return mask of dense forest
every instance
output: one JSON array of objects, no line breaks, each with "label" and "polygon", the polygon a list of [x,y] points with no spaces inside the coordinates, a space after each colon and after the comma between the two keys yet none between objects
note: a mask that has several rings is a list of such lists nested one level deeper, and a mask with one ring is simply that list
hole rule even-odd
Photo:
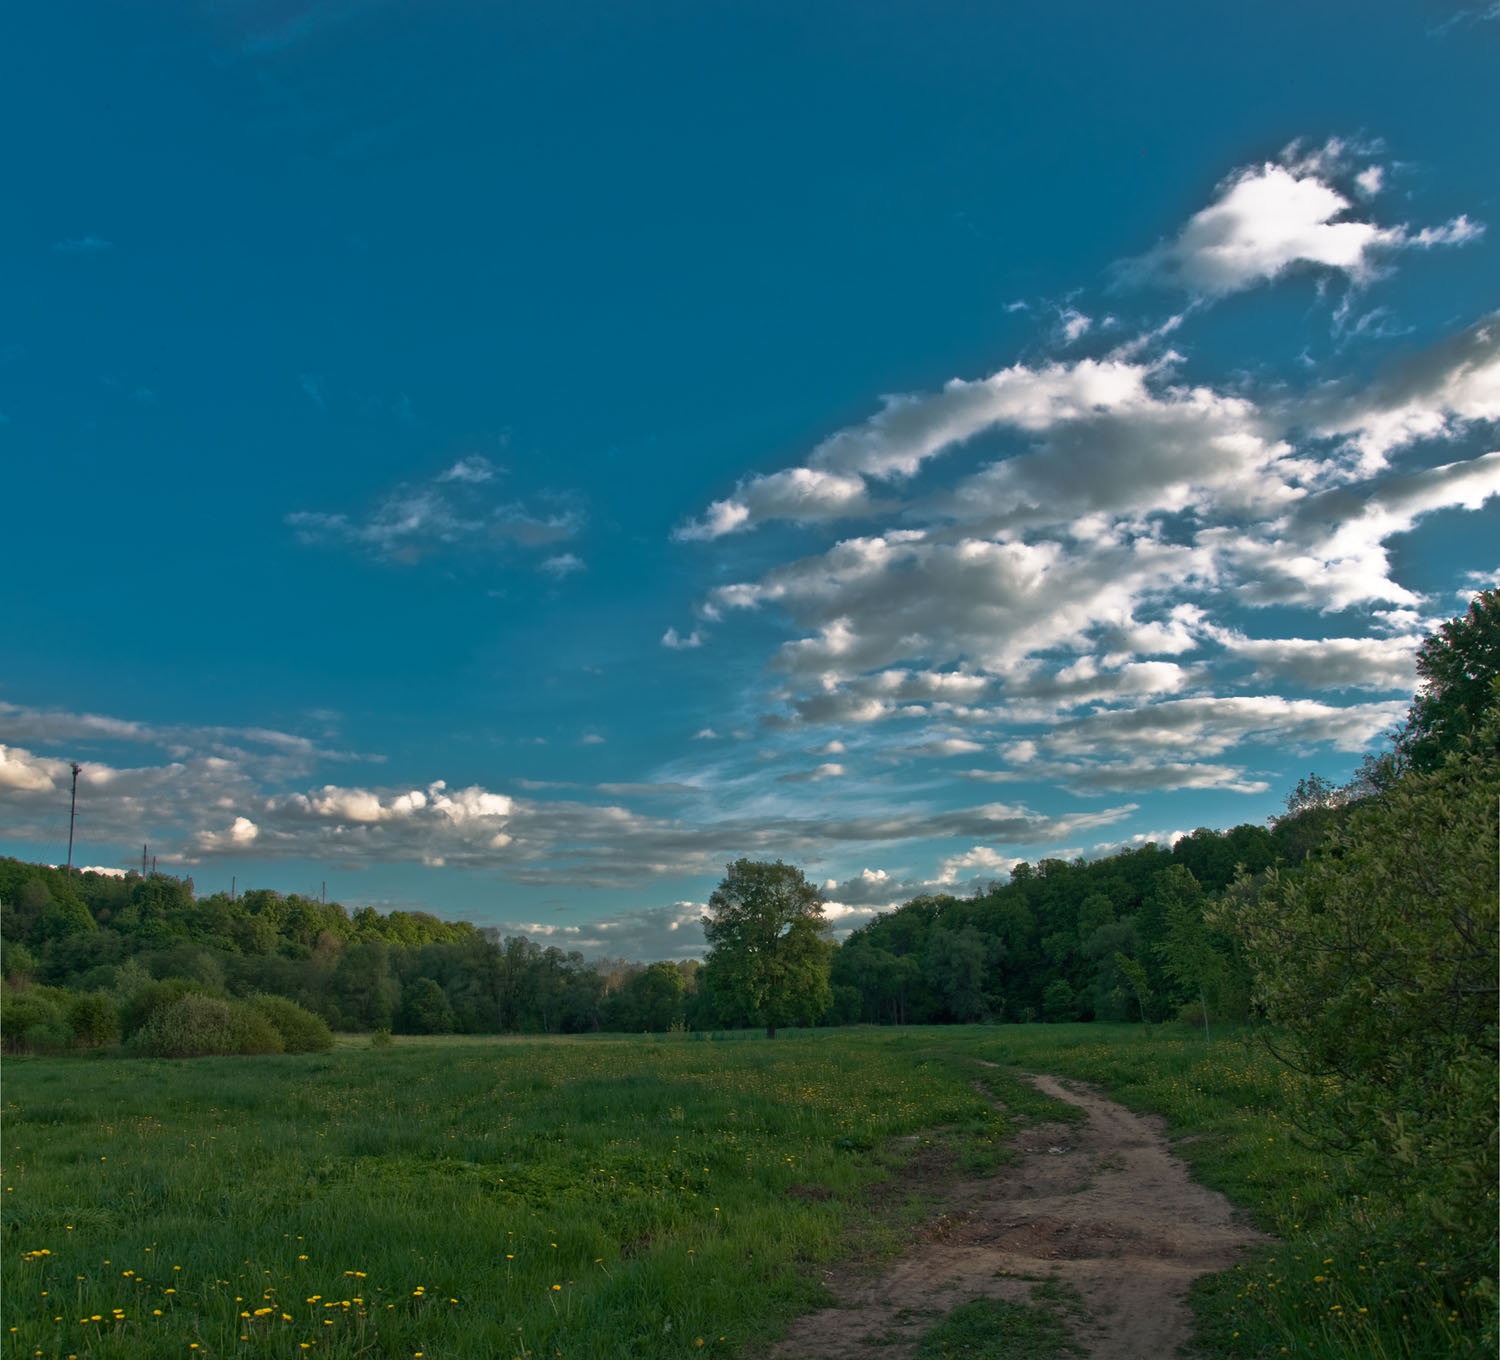
[{"label": "dense forest", "polygon": [[[484,1033],[632,1032],[733,1027],[741,1018],[717,1004],[698,963],[587,962],[578,954],[419,912],[380,913],[267,890],[197,897],[190,877],[80,873],[0,858],[0,916],[7,990],[32,992],[26,1028],[7,1015],[5,1042],[10,1049],[63,1047],[88,1038],[69,1032],[66,1015],[81,995],[105,994],[125,1016],[145,984],[162,981],[220,996],[280,995],[319,1015],[333,1030]],[[1319,807],[1306,807],[1267,828],[1201,829],[1169,850],[1152,844],[1108,859],[1017,866],[1009,883],[971,898],[922,897],[856,931],[833,955],[831,1023],[918,1023],[1163,1017],[1197,996],[1170,971],[1175,907],[1185,892],[1194,906],[1229,886],[1240,866],[1257,874],[1276,862],[1299,860]],[[1220,985],[1210,1001],[1215,1012],[1244,1013],[1246,983]],[[1217,943],[1233,959],[1227,937]]]},{"label": "dense forest", "polygon": [[[1441,848],[1451,836],[1453,789],[1429,785],[1445,768],[1493,779],[1500,670],[1500,602],[1492,589],[1425,643],[1418,663],[1424,685],[1391,749],[1367,759],[1355,781],[1340,787],[1314,775],[1301,781],[1270,825],[1198,830],[1169,848],[1153,844],[1094,861],[1043,860],[970,897],[920,897],[856,930],[832,954],[827,1024],[1186,1019],[1201,1024],[1248,1015],[1265,983],[1252,952],[1269,946],[1267,906],[1362,853],[1358,835],[1392,836],[1389,825],[1370,832],[1372,809],[1432,822],[1425,843]],[[55,1051],[137,1040],[155,1012],[190,995],[236,1004],[255,998],[283,998],[333,1030],[423,1033],[551,1033],[730,1028],[747,1022],[736,1001],[699,963],[601,961],[420,912],[380,913],[262,889],[198,897],[190,877],[76,872],[0,859],[0,935],[3,939],[4,1043],[9,1051]],[[1464,862],[1463,847],[1447,846],[1448,863]]]}]

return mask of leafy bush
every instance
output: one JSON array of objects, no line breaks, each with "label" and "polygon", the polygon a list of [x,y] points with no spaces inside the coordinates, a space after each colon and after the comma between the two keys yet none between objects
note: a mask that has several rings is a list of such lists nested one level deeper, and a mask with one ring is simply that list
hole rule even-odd
[{"label": "leafy bush", "polygon": [[1226,899],[1217,921],[1240,935],[1254,967],[1255,1001],[1276,1027],[1268,1037],[1280,1057],[1307,1076],[1299,1108],[1301,1125],[1323,1145],[1347,1154],[1351,1191],[1379,1187],[1406,1204],[1426,1255],[1459,1260],[1460,1277],[1493,1279],[1497,1160],[1495,1093],[1497,938],[1500,934],[1495,887],[1496,808],[1500,798],[1499,715],[1492,715],[1467,752],[1456,752],[1435,772],[1410,771],[1383,793],[1363,804],[1298,871],[1272,872],[1259,895],[1240,904]]},{"label": "leafy bush", "polygon": [[262,1012],[248,1002],[234,1001],[190,992],[167,1005],[156,1008],[134,1037],[131,1047],[141,1055],[163,1057],[192,1057],[234,1054],[267,1054],[285,1051],[282,1036]]},{"label": "leafy bush", "polygon": [[158,1010],[168,1007],[190,994],[206,994],[202,984],[186,978],[176,977],[146,983],[121,1007],[120,1028],[122,1037],[128,1042],[147,1025]]},{"label": "leafy bush", "polygon": [[119,1019],[117,1007],[109,995],[103,992],[92,992],[77,997],[68,1009],[68,1021],[71,1037],[77,1047],[94,1047],[111,1042],[119,1036]]},{"label": "leafy bush", "polygon": [[1060,978],[1049,984],[1043,992],[1043,1016],[1048,1023],[1070,1022],[1077,1021],[1079,1017],[1079,1006],[1071,986],[1066,980]]},{"label": "leafy bush", "polygon": [[49,1053],[62,1051],[70,1043],[72,1034],[68,1021],[67,1009],[70,999],[69,994],[61,989],[34,986],[15,988],[0,983],[0,1036],[7,1052]]},{"label": "leafy bush", "polygon": [[371,1036],[371,1046],[378,1048],[390,1047],[393,1043],[391,1032],[388,1028],[381,1027],[375,1030]]},{"label": "leafy bush", "polygon": [[260,994],[250,998],[250,1004],[266,1018],[282,1038],[285,1052],[292,1053],[324,1051],[333,1047],[332,1031],[323,1019],[287,998],[269,994]]}]

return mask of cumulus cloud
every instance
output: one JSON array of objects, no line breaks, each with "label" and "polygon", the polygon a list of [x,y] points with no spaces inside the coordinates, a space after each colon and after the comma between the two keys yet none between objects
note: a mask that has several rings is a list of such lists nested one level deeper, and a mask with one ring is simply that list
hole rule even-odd
[{"label": "cumulus cloud", "polygon": [[1372,477],[1385,469],[1392,453],[1417,441],[1458,438],[1480,423],[1500,421],[1500,312],[1492,312],[1453,335],[1388,367],[1372,381],[1345,380],[1328,383],[1289,405],[1285,415],[1315,436],[1342,438],[1352,460],[1349,477]]},{"label": "cumulus cloud", "polygon": [[1413,693],[1417,684],[1415,657],[1422,638],[1412,635],[1385,637],[1254,639],[1234,630],[1218,630],[1215,635],[1232,657],[1253,662],[1252,683],[1286,679],[1306,689],[1359,689]]},{"label": "cumulus cloud", "polygon": [[1212,548],[1243,586],[1245,597],[1260,603],[1301,604],[1336,612],[1362,603],[1418,604],[1421,596],[1392,578],[1387,541],[1411,530],[1423,517],[1445,509],[1479,510],[1500,492],[1500,450],[1471,459],[1430,468],[1408,476],[1388,478],[1360,489],[1338,488],[1309,497],[1286,516],[1244,532],[1220,527],[1200,534],[1200,544]]},{"label": "cumulus cloud", "polygon": [[[1218,297],[1276,279],[1297,266],[1339,273],[1358,285],[1371,278],[1389,253],[1401,249],[1463,244],[1474,240],[1484,229],[1461,216],[1445,224],[1412,230],[1407,224],[1384,227],[1354,217],[1352,201],[1331,182],[1352,148],[1336,140],[1311,153],[1292,146],[1280,161],[1242,169],[1222,184],[1213,202],[1192,217],[1177,237],[1124,266],[1126,278],[1164,283],[1207,298]],[[1380,182],[1367,176],[1356,183],[1369,195]]]},{"label": "cumulus cloud", "polygon": [[680,635],[674,627],[669,627],[661,638],[661,645],[671,650],[686,650],[699,648],[703,643],[704,639],[700,630],[695,629],[686,636]]},{"label": "cumulus cloud", "polygon": [[734,497],[711,504],[701,520],[688,523],[677,530],[676,537],[685,541],[712,539],[753,523],[770,519],[816,521],[869,513],[871,506],[861,477],[832,473],[804,466],[756,478],[742,485]]},{"label": "cumulus cloud", "polygon": [[967,852],[946,858],[941,864],[938,879],[940,883],[949,884],[956,883],[965,872],[978,871],[987,875],[1008,875],[1015,866],[1023,861],[1019,858],[1004,855],[987,846],[976,846]]},{"label": "cumulus cloud", "polygon": [[[1500,314],[1493,314],[1363,380],[1322,375],[1311,385],[1181,382],[1182,356],[1158,350],[1194,307],[1098,358],[1012,365],[976,382],[956,378],[937,393],[886,398],[878,414],[827,439],[808,455],[806,469],[883,484],[885,500],[858,503],[887,522],[711,588],[700,604],[702,618],[730,622],[745,611],[769,611],[795,631],[776,651],[763,731],[797,733],[819,726],[1023,727],[1082,712],[1180,715],[1198,693],[1244,705],[1280,699],[1267,688],[1411,692],[1414,638],[1433,624],[1428,600],[1392,568],[1391,542],[1439,511],[1482,511],[1500,490],[1500,451],[1436,461],[1442,446],[1476,443],[1500,417]],[[1387,250],[1464,242],[1477,230],[1464,219],[1423,230],[1358,221],[1348,194],[1377,195],[1385,177],[1364,163],[1376,148],[1333,142],[1289,150],[1280,162],[1241,172],[1158,260],[1210,292],[1232,290],[1304,262],[1363,279]],[[1186,760],[1168,742],[1151,756],[1038,750],[1027,778],[1049,778],[1079,794],[1154,788],[1264,789],[1264,772],[1215,757],[1269,729],[1230,723],[1225,741]],[[1345,614],[1370,637],[1260,639],[1239,617],[1248,605]],[[1355,750],[1388,724],[1364,707],[1287,712],[1299,742]],[[782,513],[753,477],[715,511],[720,530],[744,530]],[[934,459],[981,434],[998,434],[979,456],[956,461],[946,489]],[[943,747],[919,742],[886,747],[919,758],[942,758]],[[888,500],[922,471],[920,498]]]},{"label": "cumulus cloud", "polygon": [[1001,427],[1038,432],[1065,420],[1126,402],[1141,386],[1146,369],[1123,361],[1086,359],[1073,364],[1014,365],[977,382],[954,378],[939,394],[886,396],[882,411],[862,424],[838,432],[812,450],[807,466],[749,479],[727,500],[714,503],[704,517],[677,530],[679,539],[711,539],[777,518],[812,520],[874,513],[881,505],[867,497],[866,478],[890,482],[912,477],[927,460],[990,429]]}]

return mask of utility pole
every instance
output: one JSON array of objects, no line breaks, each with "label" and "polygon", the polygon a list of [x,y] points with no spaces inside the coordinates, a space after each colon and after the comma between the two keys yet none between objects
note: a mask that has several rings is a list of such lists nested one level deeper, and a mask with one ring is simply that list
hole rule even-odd
[{"label": "utility pole", "polygon": [[148,856],[148,845],[143,843],[142,862],[141,875],[144,881],[148,876],[147,868]]},{"label": "utility pole", "polygon": [[237,875],[232,875],[231,892],[231,902],[233,903],[236,899],[236,893]]},{"label": "utility pole", "polygon": [[71,763],[72,779],[72,788],[70,810],[70,824],[66,875],[70,880],[74,837],[74,825],[76,817],[76,791],[78,777],[81,767],[76,761]]},{"label": "utility pole", "polygon": [[326,879],[322,883],[321,898],[322,904],[326,906]]}]

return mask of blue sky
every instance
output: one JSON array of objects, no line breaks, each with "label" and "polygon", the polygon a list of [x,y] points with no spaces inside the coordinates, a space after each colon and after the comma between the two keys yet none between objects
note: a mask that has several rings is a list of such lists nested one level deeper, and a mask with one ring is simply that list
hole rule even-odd
[{"label": "blue sky", "polygon": [[66,851],[69,760],[81,761],[77,863],[138,864],[141,843],[204,890],[262,885],[469,919],[602,954],[668,958],[702,951],[695,917],[729,858],[783,856],[824,884],[840,931],[922,891],[968,892],[1022,858],[1069,857],[1269,816],[1308,769],[1343,777],[1405,712],[1418,639],[1496,577],[1500,480],[1500,127],[1493,104],[1500,6],[1427,4],[1056,6],[723,4],[429,5],[248,0],[145,6],[92,2],[13,9],[2,18],[10,195],[0,226],[0,433],[8,567],[0,576],[0,852],[58,862]]}]

